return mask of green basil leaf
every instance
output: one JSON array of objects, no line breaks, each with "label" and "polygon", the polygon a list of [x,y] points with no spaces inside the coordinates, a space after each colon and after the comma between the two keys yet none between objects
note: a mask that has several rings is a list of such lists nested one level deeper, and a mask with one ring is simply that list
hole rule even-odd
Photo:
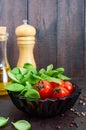
[{"label": "green basil leaf", "polygon": [[64,72],[64,68],[58,68],[56,69],[57,73],[57,74],[62,73]]},{"label": "green basil leaf", "polygon": [[23,78],[21,82],[24,84],[25,84],[26,80],[27,82],[31,74],[31,72],[27,72],[24,76],[23,74]]},{"label": "green basil leaf", "polygon": [[23,75],[27,73],[27,69],[23,68],[19,68],[21,74]]},{"label": "green basil leaf", "polygon": [[48,71],[46,74],[49,76],[53,77],[57,77],[57,71],[55,70],[50,70],[52,71]]},{"label": "green basil leaf", "polygon": [[33,89],[28,89],[26,93],[25,91],[24,97],[31,98],[40,98],[39,92],[37,90]]},{"label": "green basil leaf", "polygon": [[41,81],[41,77],[35,74],[30,74],[30,76],[27,81],[30,81],[28,82],[33,85],[36,84],[40,79]]},{"label": "green basil leaf", "polygon": [[70,80],[72,79],[62,74],[58,74],[58,78],[62,79],[63,80]]},{"label": "green basil leaf", "polygon": [[47,72],[52,70],[53,68],[53,64],[51,64],[47,66]]},{"label": "green basil leaf", "polygon": [[16,77],[17,80],[20,81],[23,79],[23,75],[19,74],[17,74]]},{"label": "green basil leaf", "polygon": [[12,73],[16,75],[20,73],[20,71],[18,67],[14,67],[11,71]]},{"label": "green basil leaf", "polygon": [[28,71],[32,72],[36,74],[37,74],[37,70],[36,69],[33,65],[29,63],[25,63],[23,67],[24,68],[28,69]]},{"label": "green basil leaf", "polygon": [[14,123],[13,121],[12,124],[17,130],[30,130],[31,129],[31,125],[28,121],[24,120],[19,120]]},{"label": "green basil leaf", "polygon": [[23,95],[22,96],[26,93],[24,92],[27,92],[27,88],[26,88],[22,90],[19,95]]},{"label": "green basil leaf", "polygon": [[9,84],[6,86],[6,90],[7,90],[15,92],[21,92],[25,87],[23,85],[16,83],[11,83],[13,84]]},{"label": "green basil leaf", "polygon": [[14,81],[18,83],[22,83],[16,78],[16,75],[15,75],[10,71],[8,71],[8,76]]},{"label": "green basil leaf", "polygon": [[39,70],[38,74],[40,75],[47,72],[46,71],[43,67],[42,69]]},{"label": "green basil leaf", "polygon": [[56,78],[48,76],[49,75],[42,74],[41,77],[43,80],[48,80],[46,81],[53,82],[60,83],[60,80]]},{"label": "green basil leaf", "polygon": [[5,126],[8,122],[9,118],[1,117],[0,118],[0,127],[1,127]]},{"label": "green basil leaf", "polygon": [[27,81],[26,80],[26,84],[25,88],[28,87],[29,88],[33,88],[33,86]]},{"label": "green basil leaf", "polygon": [[59,76],[57,75],[64,72],[64,68],[56,68],[58,69],[51,70],[47,72],[47,76],[48,74],[49,76],[57,78]]}]

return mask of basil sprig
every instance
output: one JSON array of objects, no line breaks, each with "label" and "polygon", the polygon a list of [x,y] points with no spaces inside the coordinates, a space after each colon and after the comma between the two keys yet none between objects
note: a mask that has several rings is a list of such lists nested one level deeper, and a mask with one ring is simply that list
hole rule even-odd
[{"label": "basil sprig", "polygon": [[10,91],[16,92],[20,92],[20,94],[26,97],[33,98],[40,98],[40,96],[37,91],[37,90],[34,89],[34,85],[41,80],[46,80],[50,82],[54,82],[59,83],[60,81],[59,79],[65,80],[69,80],[71,79],[63,74],[64,72],[64,68],[58,68],[54,69],[53,66],[53,64],[48,65],[46,69],[44,68],[42,68],[38,71],[33,65],[29,63],[25,63],[23,67],[24,68],[15,67],[11,70],[8,72],[8,76],[12,79],[12,83],[6,86],[6,89]]}]

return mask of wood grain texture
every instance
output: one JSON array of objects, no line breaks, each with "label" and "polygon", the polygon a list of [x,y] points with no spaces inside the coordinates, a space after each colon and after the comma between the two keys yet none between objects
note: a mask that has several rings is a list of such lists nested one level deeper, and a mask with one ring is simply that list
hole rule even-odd
[{"label": "wood grain texture", "polygon": [[7,28],[9,35],[7,47],[8,50],[7,51],[9,63],[10,63],[12,69],[15,65],[16,66],[19,54],[18,46],[17,46],[16,42],[15,29],[18,25],[22,24],[22,20],[25,19],[27,19],[27,0],[14,0],[16,1],[9,0],[11,1],[7,0],[0,0],[0,26],[3,25],[5,25]]},{"label": "wood grain texture", "polygon": [[[84,57],[85,57],[85,60],[84,61],[85,61],[85,63],[84,63],[84,73],[85,73],[85,75],[86,75],[86,0],[85,0],[84,7],[85,7],[84,12],[85,12],[85,14],[84,14],[84,23],[85,23],[85,28],[84,28],[85,30],[84,30],[84,33],[85,33],[84,38],[85,38],[85,45],[84,45]],[[86,77],[86,76],[85,77]]]},{"label": "wood grain texture", "polygon": [[[38,68],[45,67],[49,64],[52,63],[55,65],[56,65],[56,55],[57,47],[56,49],[57,39],[57,19],[56,21],[57,17],[57,0],[46,0],[48,1],[44,0],[43,1],[41,0],[29,0],[28,3],[29,11],[28,9],[29,15],[28,20],[29,18],[29,23],[36,27],[37,31],[37,41],[36,43],[34,55],[35,55],[36,61]],[[33,7],[35,8],[32,8]]]},{"label": "wood grain texture", "polygon": [[38,68],[45,67],[49,64],[51,63],[54,64],[54,67],[64,67],[65,69],[65,74],[66,74],[74,79],[78,79],[81,78],[81,79],[85,78],[85,53],[85,21],[85,1],[83,0],[52,0],[54,1],[48,0],[42,0],[44,1],[38,0],[28,0],[28,15],[29,23],[36,27],[37,31],[37,43],[34,50],[35,59],[37,64]]},{"label": "wood grain texture", "polygon": [[57,38],[58,52],[57,50],[58,62],[59,66],[63,66],[66,70],[66,73],[70,75],[70,76],[75,78],[79,78],[84,76],[84,66],[85,62],[84,47],[85,43],[84,30],[84,0],[63,0],[58,0],[58,20],[57,22],[58,26],[57,30],[58,30]]}]

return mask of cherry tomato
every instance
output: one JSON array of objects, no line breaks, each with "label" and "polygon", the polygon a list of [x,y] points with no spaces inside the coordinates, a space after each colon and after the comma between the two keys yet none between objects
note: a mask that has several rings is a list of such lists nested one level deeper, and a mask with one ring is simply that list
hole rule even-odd
[{"label": "cherry tomato", "polygon": [[49,98],[51,96],[53,87],[52,87],[51,83],[45,80],[41,80],[35,85],[35,89],[39,92],[40,96],[42,99]]},{"label": "cherry tomato", "polygon": [[62,98],[70,95],[70,92],[65,88],[60,86],[58,87],[57,87],[53,89],[52,98]]},{"label": "cherry tomato", "polygon": [[71,82],[67,81],[64,82],[64,86],[71,94],[73,92],[74,88]]},{"label": "cherry tomato", "polygon": [[54,89],[55,88],[60,86],[58,85],[64,86],[64,81],[62,79],[58,79],[60,80],[60,83],[52,82],[51,83]]}]

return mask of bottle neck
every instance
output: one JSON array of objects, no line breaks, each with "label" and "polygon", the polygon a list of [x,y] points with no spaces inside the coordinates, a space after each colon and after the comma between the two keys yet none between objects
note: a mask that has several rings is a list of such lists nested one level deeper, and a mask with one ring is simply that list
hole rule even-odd
[{"label": "bottle neck", "polygon": [[7,66],[8,63],[7,58],[7,49],[6,48],[7,40],[3,40],[5,41],[0,41],[0,67],[4,67]]}]

